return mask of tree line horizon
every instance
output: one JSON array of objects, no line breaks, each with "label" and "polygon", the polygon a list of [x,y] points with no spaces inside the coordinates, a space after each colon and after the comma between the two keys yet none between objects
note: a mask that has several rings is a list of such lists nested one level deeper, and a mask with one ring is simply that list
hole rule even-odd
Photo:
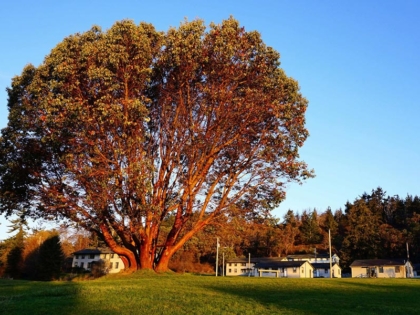
[{"label": "tree line horizon", "polygon": [[[408,194],[404,199],[396,195],[389,196],[379,187],[369,193],[364,193],[351,202],[347,202],[344,208],[333,211],[329,208],[322,212],[316,209],[299,211],[289,210],[281,219],[275,216],[258,213],[238,213],[233,217],[226,217],[218,222],[219,228],[208,226],[198,233],[173,256],[168,265],[169,269],[179,272],[191,272],[210,273],[214,272],[216,249],[216,238],[220,240],[219,252],[224,255],[225,261],[238,257],[284,257],[291,254],[318,253],[329,253],[328,231],[331,232],[332,253],[338,255],[343,272],[348,273],[350,264],[356,259],[406,259],[420,264],[420,197]],[[43,244],[39,239],[46,240],[51,236],[60,236],[63,255],[59,251],[55,252],[58,257],[70,257],[73,252],[90,247],[101,247],[107,245],[95,235],[82,232],[71,232],[62,225],[58,230],[51,232],[35,229],[31,235],[26,235],[23,239],[21,232],[3,242],[0,248],[0,274],[13,273],[16,278],[23,277],[30,279],[39,277],[40,271],[34,267],[32,253],[38,253],[37,247]],[[15,227],[10,232],[21,231],[19,218],[13,221]],[[20,260],[22,262],[8,267],[8,261],[15,262]],[[22,257],[12,256],[18,252],[22,253]],[[171,218],[168,218],[167,226],[171,225]],[[21,249],[13,251],[16,246]]]}]

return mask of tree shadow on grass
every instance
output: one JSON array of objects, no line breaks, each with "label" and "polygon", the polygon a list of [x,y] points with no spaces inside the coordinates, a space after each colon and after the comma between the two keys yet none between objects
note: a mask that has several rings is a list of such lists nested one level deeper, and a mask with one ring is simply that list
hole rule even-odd
[{"label": "tree shadow on grass", "polygon": [[[271,285],[265,281],[251,286],[211,286],[212,290],[220,292],[236,300],[252,300],[254,305],[258,305],[277,314],[391,314],[419,314],[420,285],[403,284],[396,286],[392,284],[382,285],[375,283],[364,283],[347,281],[337,286],[331,286],[321,281],[332,281],[327,279],[319,280],[304,280],[300,283],[296,281],[289,282],[285,279],[273,279]],[[288,285],[279,286],[276,282],[285,280]]]},{"label": "tree shadow on grass", "polygon": [[26,314],[59,314],[61,315],[74,314],[74,306],[78,304],[80,290],[78,288],[78,284],[74,282],[41,282],[18,280],[0,280],[0,313],[10,315],[19,314],[19,315]]}]

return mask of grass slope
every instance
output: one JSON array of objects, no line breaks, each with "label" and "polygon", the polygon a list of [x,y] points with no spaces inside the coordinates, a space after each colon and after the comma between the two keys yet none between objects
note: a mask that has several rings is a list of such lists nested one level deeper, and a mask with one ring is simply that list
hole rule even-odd
[{"label": "grass slope", "polygon": [[409,314],[420,314],[420,280],[412,279],[286,279],[264,278],[220,277],[166,274],[162,275],[141,272],[130,276],[109,276],[93,281],[69,282],[35,282],[11,280],[0,280],[0,314],[34,314],[57,314],[61,315],[74,314],[245,314]]}]

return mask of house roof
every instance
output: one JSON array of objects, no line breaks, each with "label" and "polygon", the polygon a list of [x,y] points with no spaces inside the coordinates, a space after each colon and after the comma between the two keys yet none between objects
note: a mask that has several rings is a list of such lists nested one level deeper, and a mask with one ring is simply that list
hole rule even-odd
[{"label": "house roof", "polygon": [[[307,259],[324,258],[329,258],[330,256],[329,254],[319,253],[317,254],[301,254],[287,255],[287,259],[297,259],[295,260],[303,259]],[[332,255],[333,256],[336,254]]]},{"label": "house roof", "polygon": [[[311,262],[311,263],[315,270],[316,269],[330,269],[330,263],[326,262],[328,263],[323,263]],[[334,262],[333,264],[332,262],[332,266],[336,265],[338,264]],[[341,269],[339,265],[338,267]]]},{"label": "house roof", "polygon": [[310,265],[312,264],[307,261],[264,261],[266,262],[261,262],[256,264],[256,268],[281,268],[300,267],[306,263]]},{"label": "house roof", "polygon": [[99,254],[110,254],[114,253],[110,248],[106,248],[106,247],[104,248],[88,248],[77,251],[72,254],[77,255],[82,255]]},{"label": "house roof", "polygon": [[405,265],[405,260],[403,259],[369,259],[365,260],[356,260],[349,266],[352,267],[362,267],[381,266],[401,266]]},{"label": "house roof", "polygon": [[[262,262],[265,261],[280,261],[284,259],[285,258],[277,257],[251,257],[250,261],[255,264],[256,263]],[[244,258],[234,258],[226,260],[226,263],[247,263],[249,262],[249,258],[248,258],[242,257]]]}]

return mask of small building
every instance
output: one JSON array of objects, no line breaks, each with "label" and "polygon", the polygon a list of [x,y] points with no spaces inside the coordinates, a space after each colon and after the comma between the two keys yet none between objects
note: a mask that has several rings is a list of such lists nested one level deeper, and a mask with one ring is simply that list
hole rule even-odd
[{"label": "small building", "polygon": [[[323,254],[325,253],[321,254],[299,254],[289,255],[285,257],[285,260],[290,261],[301,261],[305,260],[310,262],[311,263],[328,263],[330,262],[330,258],[329,254]],[[336,254],[332,254],[331,259],[332,263],[336,263],[339,264],[339,258]]]},{"label": "small building", "polygon": [[295,261],[288,261],[274,260],[272,261],[262,261],[256,264],[255,268],[257,271],[259,278],[264,276],[269,277],[276,277],[299,278],[312,278],[314,269],[311,263],[305,260]]},{"label": "small building", "polygon": [[389,278],[406,278],[413,277],[413,268],[410,262],[403,259],[369,259],[367,260],[356,260],[350,265],[352,277],[366,277]]},{"label": "small building", "polygon": [[[311,262],[312,267],[313,265],[314,271],[314,278],[330,278],[330,267],[331,267],[329,262]],[[338,263],[333,262],[332,265],[332,273],[331,277],[334,278],[341,278],[341,268],[338,264]]]},{"label": "small building", "polygon": [[234,258],[232,259],[227,260],[226,264],[225,273],[226,276],[254,276],[256,275],[254,265],[259,262],[262,258]]},{"label": "small building", "polygon": [[104,262],[105,268],[106,273],[117,273],[124,269],[124,264],[118,254],[114,253],[111,249],[107,248],[88,248],[77,251],[73,253],[73,259],[72,266],[73,268],[78,267],[88,271],[92,270],[91,269],[93,264],[97,262]]}]

